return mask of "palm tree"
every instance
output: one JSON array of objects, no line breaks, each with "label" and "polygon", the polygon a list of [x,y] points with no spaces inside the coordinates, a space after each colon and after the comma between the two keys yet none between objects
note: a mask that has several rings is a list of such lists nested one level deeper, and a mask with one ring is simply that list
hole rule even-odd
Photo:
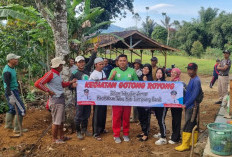
[{"label": "palm tree", "polygon": [[136,25],[136,29],[138,29],[137,24],[139,23],[137,22],[141,20],[141,19],[140,15],[137,13],[136,12],[133,16],[133,19],[135,19]]},{"label": "palm tree", "polygon": [[170,23],[171,20],[169,16],[166,15],[166,13],[162,13],[162,14],[164,17],[164,22],[162,19],[161,22],[165,28],[166,28],[168,32],[167,41],[166,45],[170,44],[169,43],[170,35],[170,27],[171,27],[173,23]]},{"label": "palm tree", "polygon": [[146,22],[143,22],[142,24],[143,30],[149,38],[150,37],[151,37],[152,32],[153,32],[155,25],[156,27],[156,22],[153,22],[155,21],[149,18],[151,17],[147,16],[146,18]]}]

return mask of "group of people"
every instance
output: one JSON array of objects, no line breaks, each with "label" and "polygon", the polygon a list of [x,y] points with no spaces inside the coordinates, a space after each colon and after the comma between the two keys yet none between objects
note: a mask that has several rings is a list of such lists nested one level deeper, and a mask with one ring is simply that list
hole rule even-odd
[{"label": "group of people", "polygon": [[[127,56],[123,54],[119,55],[116,62],[117,67],[114,68],[108,64],[108,60],[103,58],[97,57],[97,52],[98,46],[94,44],[94,50],[87,64],[83,56],[77,56],[74,61],[72,58],[70,61],[70,70],[71,72],[70,81],[66,82],[63,81],[60,75],[61,72],[65,63],[61,58],[57,57],[51,60],[51,70],[35,82],[35,87],[39,88],[50,95],[49,102],[49,109],[51,110],[52,120],[52,134],[54,143],[61,144],[70,139],[69,137],[64,136],[63,127],[65,120],[65,103],[64,88],[67,87],[75,92],[78,87],[77,80],[94,80],[98,81],[103,80],[128,81],[166,81],[165,73],[164,69],[157,66],[158,60],[155,56],[151,58],[151,64],[146,64],[142,65],[141,60],[136,59],[133,65],[134,68],[129,67]],[[141,126],[141,133],[137,135],[139,141],[147,141],[149,137],[151,113],[153,112],[159,124],[160,132],[152,136],[158,139],[155,143],[157,145],[169,144],[175,144],[181,141],[181,128],[182,110],[185,109],[185,123],[182,136],[182,144],[174,149],[178,151],[188,150],[191,145],[191,137],[193,128],[197,123],[197,118],[199,106],[202,100],[202,94],[201,81],[197,75],[198,65],[194,63],[189,63],[187,66],[187,72],[190,78],[188,85],[184,89],[184,102],[182,108],[170,108],[172,117],[172,134],[169,141],[167,141],[165,118],[169,108],[163,107],[156,107],[152,108],[148,107],[137,107],[133,109],[133,119],[136,119],[136,113]],[[22,122],[26,112],[24,105],[20,98],[18,88],[17,77],[15,68],[18,64],[18,59],[21,57],[14,54],[10,54],[6,56],[8,62],[3,71],[3,79],[6,96],[10,108],[6,116],[5,128],[10,129],[14,129],[14,132],[19,132],[19,125],[22,126]],[[77,138],[81,140],[86,136],[92,136],[97,140],[102,140],[101,134],[109,132],[105,129],[107,109],[107,106],[95,105],[93,108],[93,113],[92,126],[93,134],[87,131],[88,122],[91,112],[91,105],[76,105],[76,111],[75,122],[77,134]],[[130,141],[129,135],[130,129],[130,124],[131,106],[112,106],[112,123],[113,135],[115,143],[126,142]],[[221,71],[220,76],[221,84],[224,85],[222,81],[226,81],[224,76],[228,76],[228,73],[230,65],[227,55],[229,51],[223,51],[227,60],[221,62],[217,68]],[[171,81],[181,81],[181,70],[175,67],[171,72]],[[19,112],[20,124],[17,124],[17,120],[15,120],[15,124],[13,124],[15,113],[16,115],[15,106]],[[194,143],[197,142],[198,131],[195,131],[194,136]],[[123,133],[122,140],[120,137],[121,130]],[[95,69],[92,71],[93,64]],[[174,92],[170,94],[177,94]],[[25,128],[23,131],[27,131]]]}]

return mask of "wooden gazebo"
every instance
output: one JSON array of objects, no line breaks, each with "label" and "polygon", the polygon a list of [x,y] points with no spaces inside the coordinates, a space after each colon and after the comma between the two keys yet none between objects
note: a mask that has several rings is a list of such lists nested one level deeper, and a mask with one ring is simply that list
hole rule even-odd
[{"label": "wooden gazebo", "polygon": [[[157,50],[161,52],[165,57],[165,66],[166,68],[167,60],[167,51],[179,51],[179,50],[166,45],[161,44],[150,38],[140,32],[136,30],[129,30],[131,31],[115,32],[104,35],[100,35],[96,38],[99,42],[99,46],[100,48],[109,49],[110,51],[110,57],[111,59],[111,54],[112,52],[119,53],[124,53],[124,50],[129,50],[131,53],[131,63],[132,61],[132,55],[133,53],[140,57],[142,61],[143,50],[150,50],[152,54],[152,58],[153,57],[154,51]],[[105,57],[106,55],[106,50],[105,52]],[[118,51],[121,50],[123,51]],[[137,52],[139,51],[140,53]]]}]

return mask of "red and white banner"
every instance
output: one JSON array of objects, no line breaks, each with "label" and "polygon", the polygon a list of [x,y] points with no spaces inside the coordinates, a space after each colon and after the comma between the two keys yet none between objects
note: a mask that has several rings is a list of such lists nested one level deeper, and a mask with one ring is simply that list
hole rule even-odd
[{"label": "red and white banner", "polygon": [[132,106],[155,107],[181,107],[183,103],[183,83],[179,82],[170,82],[164,81],[166,82],[144,81],[90,81],[78,80],[77,95],[77,105],[99,105],[122,106]]}]

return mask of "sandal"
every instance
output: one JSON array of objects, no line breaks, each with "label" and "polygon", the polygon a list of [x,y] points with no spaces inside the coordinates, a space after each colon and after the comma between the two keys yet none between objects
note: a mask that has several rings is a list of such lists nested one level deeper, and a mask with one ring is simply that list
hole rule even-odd
[{"label": "sandal", "polygon": [[94,138],[98,141],[102,141],[102,138],[99,136],[94,136]]},{"label": "sandal", "polygon": [[65,136],[60,140],[67,141],[72,139],[73,138]]},{"label": "sandal", "polygon": [[142,136],[144,137],[140,137],[139,141],[143,142],[148,140],[148,136]]},{"label": "sandal", "polygon": [[59,139],[56,140],[52,143],[59,144],[64,144],[65,142],[63,140]]}]

